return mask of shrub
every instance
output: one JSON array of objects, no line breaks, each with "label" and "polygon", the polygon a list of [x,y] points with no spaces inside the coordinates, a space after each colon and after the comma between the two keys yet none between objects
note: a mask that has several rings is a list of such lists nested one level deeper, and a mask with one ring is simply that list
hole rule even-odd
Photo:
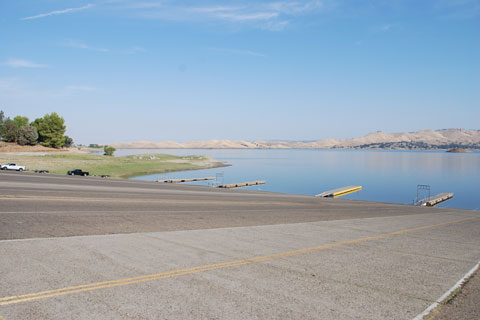
[{"label": "shrub", "polygon": [[0,111],[0,140],[2,137],[2,128],[1,130],[4,120],[5,116],[3,111]]},{"label": "shrub", "polygon": [[73,145],[73,139],[71,137],[67,136],[65,136],[65,141],[63,147],[69,148],[70,147]]},{"label": "shrub", "polygon": [[111,156],[113,156],[113,153],[117,150],[113,147],[107,146],[104,146],[104,155]]},{"label": "shrub", "polygon": [[21,145],[33,145],[37,144],[38,140],[38,133],[36,128],[29,125],[26,125],[19,129],[17,143]]},{"label": "shrub", "polygon": [[12,120],[8,118],[3,123],[0,129],[1,129],[1,135],[3,140],[7,142],[17,142],[17,141],[19,134],[19,129],[18,127],[13,120]]}]

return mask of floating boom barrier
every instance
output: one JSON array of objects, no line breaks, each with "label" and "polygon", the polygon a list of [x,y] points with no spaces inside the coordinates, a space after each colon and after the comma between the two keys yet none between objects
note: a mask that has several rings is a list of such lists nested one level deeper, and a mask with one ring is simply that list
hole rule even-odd
[{"label": "floating boom barrier", "polygon": [[168,183],[181,183],[186,182],[203,181],[212,180],[216,180],[216,178],[214,177],[203,177],[205,178],[200,178],[182,179],[174,179],[162,180],[158,180],[155,182]]},{"label": "floating boom barrier", "polygon": [[266,184],[266,181],[264,180],[258,180],[260,181],[245,182],[239,183],[223,184],[218,186],[218,188],[233,188],[250,186],[257,185]]},{"label": "floating boom barrier", "polygon": [[348,187],[344,187],[331,190],[327,191],[324,192],[315,196],[316,197],[337,197],[345,195],[362,190],[362,186],[346,186]]}]

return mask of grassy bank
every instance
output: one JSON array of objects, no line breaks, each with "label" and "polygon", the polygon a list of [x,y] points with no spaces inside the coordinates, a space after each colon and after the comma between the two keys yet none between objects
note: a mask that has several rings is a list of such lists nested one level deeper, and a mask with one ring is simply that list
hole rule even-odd
[{"label": "grassy bank", "polygon": [[81,169],[90,173],[90,175],[108,175],[112,177],[126,178],[136,176],[174,171],[190,170],[210,168],[223,166],[223,163],[207,157],[199,156],[188,156],[180,157],[162,154],[137,155],[118,157],[113,157],[84,153],[59,153],[40,155],[23,155],[8,153],[0,153],[0,163],[14,162],[18,165],[26,165],[27,171],[42,170],[47,170],[51,173],[62,174],[66,174],[68,170]]}]

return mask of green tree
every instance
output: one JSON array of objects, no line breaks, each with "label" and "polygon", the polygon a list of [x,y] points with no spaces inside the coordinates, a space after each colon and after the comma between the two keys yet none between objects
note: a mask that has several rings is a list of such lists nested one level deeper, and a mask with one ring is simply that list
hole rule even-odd
[{"label": "green tree", "polygon": [[18,137],[19,133],[19,129],[15,122],[9,118],[8,117],[5,121],[4,120],[0,129],[0,133],[2,137],[3,140],[7,142],[17,142]]},{"label": "green tree", "polygon": [[113,147],[107,146],[104,146],[104,155],[111,156],[113,156],[113,153],[117,150]]},{"label": "green tree", "polygon": [[22,116],[15,116],[15,118],[13,120],[14,122],[17,126],[20,129],[25,126],[28,125],[29,121],[28,117]]},{"label": "green tree", "polygon": [[27,124],[19,129],[17,141],[18,144],[23,145],[33,145],[37,144],[38,140],[38,133],[36,128]]},{"label": "green tree", "polygon": [[67,136],[65,136],[65,141],[63,147],[69,148],[70,147],[73,145],[73,139],[71,137]]},{"label": "green tree", "polygon": [[66,127],[64,123],[64,119],[54,112],[50,114],[46,114],[43,118],[37,118],[31,125],[37,129],[39,137],[39,142],[44,146],[49,147],[60,148],[64,146],[66,138],[64,134],[66,130]]},{"label": "green tree", "polygon": [[2,132],[1,128],[5,118],[4,112],[2,111],[0,111],[0,140],[2,139],[2,135],[1,130]]}]

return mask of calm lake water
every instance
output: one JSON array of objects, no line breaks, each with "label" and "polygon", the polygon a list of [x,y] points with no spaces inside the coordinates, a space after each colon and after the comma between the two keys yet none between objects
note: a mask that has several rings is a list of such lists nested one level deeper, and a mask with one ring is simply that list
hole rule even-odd
[{"label": "calm lake water", "polygon": [[[307,195],[315,195],[327,190],[350,185],[361,185],[364,190],[341,198],[405,204],[411,204],[416,196],[416,188],[418,184],[430,185],[432,196],[438,193],[451,192],[455,194],[453,199],[438,206],[447,207],[480,210],[480,152],[462,153],[449,153],[442,151],[382,151],[360,150],[309,150],[301,149],[275,150],[189,149],[121,149],[116,152],[116,156],[149,153],[164,153],[176,155],[205,155],[230,164],[229,167],[143,176],[133,179],[146,180],[204,177],[215,177],[217,173],[224,173],[223,183],[228,183],[258,180],[266,180],[267,184],[244,188],[254,190]],[[213,182],[203,182],[198,184],[208,184]]]}]

